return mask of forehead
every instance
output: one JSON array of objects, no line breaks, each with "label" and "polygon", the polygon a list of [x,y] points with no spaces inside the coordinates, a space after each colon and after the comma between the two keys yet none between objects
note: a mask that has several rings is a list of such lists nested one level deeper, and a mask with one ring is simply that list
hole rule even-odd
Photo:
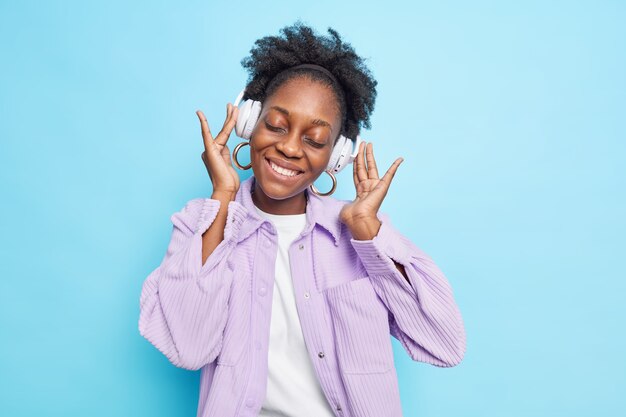
[{"label": "forehead", "polygon": [[298,77],[286,81],[277,88],[264,102],[264,107],[278,106],[288,110],[291,116],[326,120],[335,126],[340,117],[339,109],[339,105],[331,88],[321,83],[305,77]]}]

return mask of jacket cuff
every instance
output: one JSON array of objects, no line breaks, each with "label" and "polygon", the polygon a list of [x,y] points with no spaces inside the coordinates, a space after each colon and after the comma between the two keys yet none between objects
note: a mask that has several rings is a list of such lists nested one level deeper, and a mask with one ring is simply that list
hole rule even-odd
[{"label": "jacket cuff", "polygon": [[[228,203],[227,210],[228,209],[226,223],[224,229],[224,240],[229,241],[237,236],[242,224],[245,220],[247,216],[247,212],[243,205],[238,202],[233,200]],[[195,233],[201,235],[209,228],[214,221],[219,211],[221,205],[221,201],[216,199],[206,198],[205,197],[197,223]]]},{"label": "jacket cuff", "polygon": [[204,275],[209,272],[220,262],[222,254],[237,236],[242,223],[246,217],[246,210],[241,204],[235,201],[229,201],[226,223],[224,227],[224,240],[220,242],[203,266],[201,261],[202,245],[202,236],[214,221],[219,211],[221,204],[221,200],[206,198],[202,207],[195,232],[191,242],[191,252],[194,258],[192,262],[196,266],[195,273]]},{"label": "jacket cuff", "polygon": [[224,231],[224,240],[229,241],[236,241],[238,237],[242,226],[247,217],[247,209],[240,203],[234,200],[229,202],[226,223]]},{"label": "jacket cuff", "polygon": [[351,237],[350,241],[367,272],[371,275],[383,275],[391,273],[397,270],[393,260],[400,262],[401,258],[398,248],[398,239],[394,237],[393,231],[388,223],[388,217],[383,215],[378,217],[382,223],[376,236],[369,240],[357,240]]},{"label": "jacket cuff", "polygon": [[379,215],[381,225],[377,234],[372,240],[356,240],[352,238],[350,241],[366,271],[370,277],[385,276],[393,276],[401,285],[407,289],[411,289],[411,286],[397,268],[395,262],[404,265],[406,270],[408,262],[407,252],[397,231],[393,228],[387,215],[383,213]]},{"label": "jacket cuff", "polygon": [[208,198],[204,198],[199,217],[197,223],[195,233],[201,235],[208,229],[215,219],[219,211],[221,204],[219,200]]}]

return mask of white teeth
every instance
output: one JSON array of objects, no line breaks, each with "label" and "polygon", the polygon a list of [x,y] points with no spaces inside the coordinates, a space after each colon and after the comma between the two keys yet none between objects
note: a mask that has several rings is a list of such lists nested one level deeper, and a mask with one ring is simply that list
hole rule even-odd
[{"label": "white teeth", "polygon": [[299,172],[291,170],[281,167],[277,165],[271,161],[269,161],[270,165],[274,171],[286,176],[294,176],[299,174]]}]

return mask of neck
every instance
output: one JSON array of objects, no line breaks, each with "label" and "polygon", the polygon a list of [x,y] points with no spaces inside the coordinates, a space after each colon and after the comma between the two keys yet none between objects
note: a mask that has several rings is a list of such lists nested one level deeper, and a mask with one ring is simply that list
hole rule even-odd
[{"label": "neck", "polygon": [[280,200],[273,199],[267,196],[256,182],[252,191],[252,199],[255,205],[261,210],[267,213],[280,215],[303,214],[306,210],[306,203],[307,203],[305,191],[290,197]]}]

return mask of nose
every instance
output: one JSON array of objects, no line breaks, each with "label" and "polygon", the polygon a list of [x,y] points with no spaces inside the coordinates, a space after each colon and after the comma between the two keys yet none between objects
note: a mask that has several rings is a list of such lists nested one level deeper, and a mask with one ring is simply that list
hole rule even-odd
[{"label": "nose", "polygon": [[276,144],[276,148],[287,157],[292,158],[298,158],[302,157],[303,150],[301,141],[300,136],[296,131],[291,132]]}]

